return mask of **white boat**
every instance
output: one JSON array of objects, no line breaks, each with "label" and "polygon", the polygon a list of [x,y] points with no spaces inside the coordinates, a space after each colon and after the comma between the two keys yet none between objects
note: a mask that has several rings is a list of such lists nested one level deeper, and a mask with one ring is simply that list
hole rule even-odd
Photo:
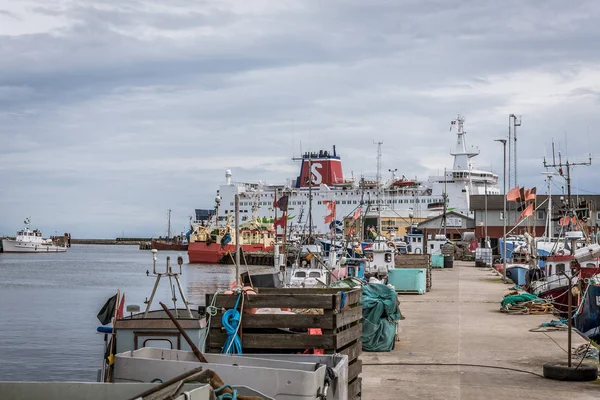
[{"label": "white boat", "polygon": [[[357,179],[343,175],[341,158],[334,145],[333,151],[306,152],[297,160],[301,162],[299,175],[281,184],[269,184],[262,182],[233,182],[231,170],[226,170],[224,183],[219,186],[217,197],[218,201],[216,212],[219,221],[225,221],[228,215],[234,214],[234,199],[236,194],[240,195],[240,209],[241,223],[250,220],[255,213],[259,218],[275,218],[276,208],[274,204],[278,192],[288,195],[289,218],[288,233],[297,232],[312,234],[329,234],[333,223],[338,227],[342,227],[344,218],[365,207],[393,209],[394,215],[408,219],[412,217],[422,219],[438,215],[442,212],[444,193],[447,193],[447,207],[465,215],[472,216],[470,209],[470,195],[484,194],[487,186],[487,193],[496,195],[501,193],[497,186],[498,176],[491,172],[476,169],[471,160],[479,154],[478,148],[466,145],[466,133],[463,128],[464,118],[458,117],[452,124],[458,127],[454,150],[450,153],[454,158],[453,168],[446,171],[444,175],[432,176],[426,181],[397,177],[394,173],[390,179],[382,179],[380,172],[377,180]],[[332,200],[336,202],[336,221],[326,224],[323,219],[329,212],[326,203]],[[378,199],[374,196],[379,192]]]},{"label": "white boat", "polygon": [[46,253],[67,252],[67,246],[60,246],[56,244],[50,239],[44,239],[40,230],[36,229],[32,230],[30,228],[30,217],[24,220],[25,227],[22,231],[18,231],[15,239],[3,239],[2,242],[3,251],[6,253]]},{"label": "white boat", "polygon": [[329,271],[325,268],[324,263],[325,254],[320,244],[302,245],[299,251],[298,257],[292,266],[289,283],[289,287],[301,287],[308,288],[320,286],[327,286],[327,283]]}]

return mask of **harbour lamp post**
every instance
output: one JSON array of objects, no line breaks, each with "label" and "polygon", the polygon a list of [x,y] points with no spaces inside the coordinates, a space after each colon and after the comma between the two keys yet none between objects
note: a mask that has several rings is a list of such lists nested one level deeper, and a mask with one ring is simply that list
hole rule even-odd
[{"label": "harbour lamp post", "polygon": [[507,266],[506,253],[506,230],[507,226],[506,217],[506,184],[506,147],[507,139],[496,139],[495,141],[499,142],[503,144],[503,281],[506,282],[506,270]]}]

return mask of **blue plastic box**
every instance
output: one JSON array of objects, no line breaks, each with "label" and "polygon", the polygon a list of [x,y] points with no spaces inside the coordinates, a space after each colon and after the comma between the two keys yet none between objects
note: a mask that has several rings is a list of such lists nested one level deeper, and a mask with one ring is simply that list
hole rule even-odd
[{"label": "blue plastic box", "polygon": [[388,283],[395,287],[396,292],[407,292],[421,294],[426,294],[426,268],[396,268],[388,270]]}]

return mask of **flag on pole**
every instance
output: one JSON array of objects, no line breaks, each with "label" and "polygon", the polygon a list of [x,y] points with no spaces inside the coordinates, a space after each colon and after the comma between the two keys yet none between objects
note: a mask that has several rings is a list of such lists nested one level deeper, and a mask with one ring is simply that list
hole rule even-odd
[{"label": "flag on pole", "polygon": [[351,219],[356,220],[360,217],[362,209],[360,208],[359,208],[354,212],[353,217],[353,218]]},{"label": "flag on pole", "polygon": [[525,200],[527,201],[536,199],[536,187],[534,187],[531,189],[526,191],[525,194]]},{"label": "flag on pole", "polygon": [[102,325],[106,325],[111,322],[114,316],[115,308],[117,300],[117,294],[116,294],[109,298],[100,310],[97,315],[98,319]]},{"label": "flag on pole", "polygon": [[287,221],[287,217],[285,212],[282,217],[274,221],[274,225],[275,229],[279,226],[283,227],[282,228],[286,226]]},{"label": "flag on pole", "polygon": [[517,222],[518,224],[523,218],[534,215],[533,214],[533,203],[530,203],[525,210],[521,213],[519,218]]},{"label": "flag on pole", "polygon": [[278,199],[275,204],[275,207],[277,207],[282,211],[287,211],[288,207],[288,196],[286,195],[284,195]]},{"label": "flag on pole", "polygon": [[519,186],[516,186],[516,187],[508,191],[506,195],[506,200],[509,201],[516,201],[520,199],[521,198],[520,194],[520,190]]},{"label": "flag on pole", "polygon": [[121,300],[118,307],[117,315],[117,319],[122,319],[124,316],[124,311],[125,297],[125,293],[123,293]]}]

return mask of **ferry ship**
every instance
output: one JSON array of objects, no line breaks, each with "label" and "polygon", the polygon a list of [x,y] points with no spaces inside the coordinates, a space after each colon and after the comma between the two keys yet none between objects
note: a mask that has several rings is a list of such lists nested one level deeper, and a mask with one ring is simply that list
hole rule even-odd
[{"label": "ferry ship", "polygon": [[[392,210],[400,217],[428,218],[442,213],[445,194],[447,199],[447,208],[468,216],[473,216],[469,209],[470,194],[485,194],[486,187],[489,195],[500,194],[497,175],[491,172],[475,169],[472,161],[479,153],[479,149],[473,146],[467,146],[463,117],[459,116],[451,124],[451,129],[457,126],[455,150],[450,153],[454,158],[453,167],[440,176],[430,176],[426,182],[396,176],[385,181],[381,180],[379,170],[377,180],[351,179],[344,177],[341,158],[335,147],[330,151],[307,152],[296,160],[301,162],[299,176],[288,180],[287,184],[275,185],[233,181],[231,170],[226,171],[224,184],[220,185],[216,199],[216,221],[224,221],[234,213],[234,195],[240,194],[240,222],[250,221],[257,218],[275,218],[276,212],[275,201],[284,194],[288,196],[290,224],[288,232],[312,233],[316,235],[329,233],[333,227],[342,225],[343,219],[354,214],[359,209],[364,213],[368,207]],[[330,223],[325,223],[324,218],[329,212],[326,203],[332,200],[336,201],[336,219]]]}]

